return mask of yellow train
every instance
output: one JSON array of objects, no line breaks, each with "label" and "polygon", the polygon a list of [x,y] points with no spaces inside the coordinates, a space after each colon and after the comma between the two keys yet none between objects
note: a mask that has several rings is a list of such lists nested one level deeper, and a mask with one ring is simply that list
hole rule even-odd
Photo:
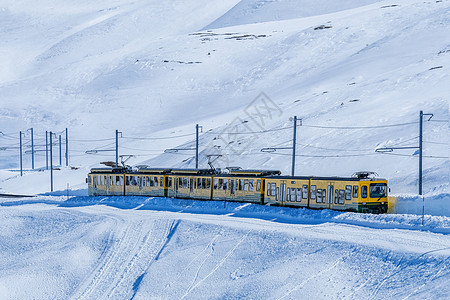
[{"label": "yellow train", "polygon": [[388,209],[388,183],[386,179],[372,177],[370,172],[359,172],[350,177],[282,176],[280,171],[274,170],[242,170],[238,168],[232,168],[225,172],[218,172],[208,169],[169,169],[141,168],[134,170],[127,168],[95,168],[87,175],[88,190],[89,196],[144,196],[207,200],[246,202],[268,205],[311,208],[316,209],[330,209],[344,211],[379,213],[386,213]]}]

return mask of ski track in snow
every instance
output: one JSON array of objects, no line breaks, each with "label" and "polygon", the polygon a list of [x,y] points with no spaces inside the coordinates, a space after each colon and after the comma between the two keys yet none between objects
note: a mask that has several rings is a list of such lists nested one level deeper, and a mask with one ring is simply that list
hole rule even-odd
[{"label": "ski track in snow", "polygon": [[[122,219],[115,217],[116,222],[113,232],[105,246],[104,252],[102,255],[102,260],[98,262],[99,267],[85,280],[80,290],[72,296],[76,299],[109,298],[121,298],[125,297],[124,292],[131,293],[132,281],[136,279],[141,275],[145,273],[150,266],[152,261],[156,259],[163,249],[171,232],[173,222],[169,220],[156,222],[150,221],[145,221],[133,222],[129,224]],[[141,266],[149,266],[145,269]]]}]

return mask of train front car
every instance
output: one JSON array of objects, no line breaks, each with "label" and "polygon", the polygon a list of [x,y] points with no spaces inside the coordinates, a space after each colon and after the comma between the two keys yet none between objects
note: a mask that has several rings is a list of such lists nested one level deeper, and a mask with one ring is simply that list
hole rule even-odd
[{"label": "train front car", "polygon": [[372,177],[376,174],[372,172],[358,172],[353,175],[359,179],[359,187],[358,208],[358,212],[381,213],[386,213],[388,210],[388,181],[385,179]]}]

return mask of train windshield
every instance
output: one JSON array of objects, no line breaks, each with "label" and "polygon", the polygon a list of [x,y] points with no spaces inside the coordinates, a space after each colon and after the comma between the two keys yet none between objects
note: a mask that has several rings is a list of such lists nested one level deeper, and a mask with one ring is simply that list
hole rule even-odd
[{"label": "train windshield", "polygon": [[371,183],[370,186],[370,197],[373,198],[377,198],[386,197],[387,195],[386,190],[387,192],[387,184],[385,183]]}]

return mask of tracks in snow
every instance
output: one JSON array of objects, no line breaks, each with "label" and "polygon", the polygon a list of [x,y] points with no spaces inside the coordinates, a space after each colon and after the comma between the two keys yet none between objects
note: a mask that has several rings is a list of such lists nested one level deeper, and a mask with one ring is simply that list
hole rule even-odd
[{"label": "tracks in snow", "polygon": [[114,224],[109,235],[106,240],[104,249],[95,269],[86,277],[72,296],[73,299],[130,299],[135,296],[144,277],[153,262],[158,259],[167,244],[177,228],[179,221],[169,220],[157,220],[147,219],[127,220],[111,215],[114,220]]}]

